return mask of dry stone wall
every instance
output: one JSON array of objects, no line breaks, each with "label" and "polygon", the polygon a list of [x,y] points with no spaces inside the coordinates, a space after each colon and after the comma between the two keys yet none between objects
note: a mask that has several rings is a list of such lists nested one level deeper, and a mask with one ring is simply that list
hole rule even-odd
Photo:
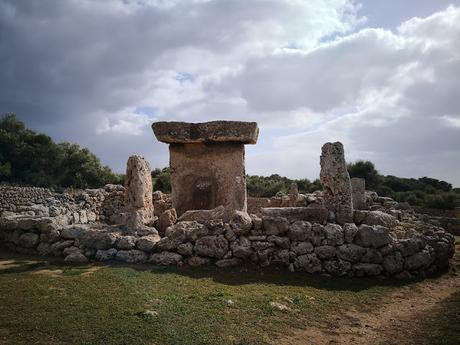
[{"label": "dry stone wall", "polygon": [[362,277],[369,276],[407,278],[422,277],[445,269],[454,251],[454,237],[438,227],[414,220],[409,214],[402,214],[399,219],[382,211],[361,211],[355,214],[356,223],[346,223],[342,225],[327,222],[328,211],[320,207],[263,208],[261,216],[253,215],[238,211],[228,215],[223,207],[215,210],[193,211],[177,222],[172,216],[163,236],[139,233],[132,234],[124,232],[123,228],[104,224],[66,224],[62,216],[44,217],[13,215],[3,216],[0,220],[0,241],[11,249],[19,252],[62,257],[71,262],[101,261],[114,260],[132,263],[150,263],[154,265],[183,265],[196,266],[212,264],[222,267],[250,264],[262,266],[277,265],[289,270],[338,276]]}]

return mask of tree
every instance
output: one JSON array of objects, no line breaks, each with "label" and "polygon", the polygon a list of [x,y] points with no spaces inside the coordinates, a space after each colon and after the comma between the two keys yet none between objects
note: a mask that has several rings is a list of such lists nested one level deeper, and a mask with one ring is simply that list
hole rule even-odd
[{"label": "tree", "polygon": [[14,113],[7,113],[0,120],[0,181],[45,187],[58,187],[93,188],[100,187],[108,183],[120,183],[120,175],[114,173],[106,166],[102,166],[98,158],[86,148],[81,148],[77,145],[68,143],[56,144],[49,136],[35,132],[26,128],[23,122],[19,121]]},{"label": "tree", "polygon": [[347,167],[350,177],[355,177],[364,178],[366,183],[366,188],[371,189],[377,187],[379,183],[380,176],[373,163],[369,161],[364,161],[360,160],[353,163],[348,164]]}]

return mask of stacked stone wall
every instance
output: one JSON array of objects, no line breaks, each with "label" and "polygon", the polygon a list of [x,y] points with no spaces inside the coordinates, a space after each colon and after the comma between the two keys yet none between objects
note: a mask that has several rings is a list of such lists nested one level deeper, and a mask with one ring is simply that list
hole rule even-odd
[{"label": "stacked stone wall", "polygon": [[116,260],[131,263],[150,263],[154,265],[185,265],[194,266],[214,264],[220,267],[236,266],[246,264],[265,266],[275,265],[284,267],[289,270],[337,276],[361,277],[368,276],[407,278],[422,277],[445,269],[454,251],[454,238],[442,229],[429,224],[413,223],[409,226],[405,222],[381,211],[359,211],[355,216],[355,223],[336,224],[327,222],[328,212],[323,208],[294,207],[286,208],[263,209],[261,217],[237,211],[229,216],[219,210],[191,212],[185,220],[168,226],[163,237],[149,234],[126,234],[121,228],[105,225],[87,225],[65,224],[61,216],[51,217],[32,217],[16,216],[2,217],[0,224],[0,240],[9,248],[19,252],[63,257],[67,261],[76,262]]}]

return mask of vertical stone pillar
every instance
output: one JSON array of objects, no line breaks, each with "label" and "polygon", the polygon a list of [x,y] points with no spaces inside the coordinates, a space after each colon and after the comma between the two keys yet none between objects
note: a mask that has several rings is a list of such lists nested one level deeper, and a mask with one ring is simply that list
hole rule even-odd
[{"label": "vertical stone pillar", "polygon": [[127,230],[130,232],[134,232],[145,227],[146,225],[150,225],[154,220],[154,210],[152,192],[152,182],[150,165],[144,158],[138,155],[134,155],[129,157],[127,164],[125,183],[126,224]]},{"label": "vertical stone pillar", "polygon": [[321,169],[320,178],[323,189],[325,206],[334,216],[336,222],[341,224],[353,222],[353,210],[351,184],[345,161],[343,144],[339,142],[327,143],[323,145],[320,160]]},{"label": "vertical stone pillar", "polygon": [[365,179],[361,178],[355,178],[351,178],[352,195],[353,207],[353,208],[356,209],[362,210],[367,208],[365,193]]},{"label": "vertical stone pillar", "polygon": [[290,187],[289,196],[289,206],[292,207],[296,207],[297,205],[297,201],[299,196],[298,187],[296,183],[292,183]]}]

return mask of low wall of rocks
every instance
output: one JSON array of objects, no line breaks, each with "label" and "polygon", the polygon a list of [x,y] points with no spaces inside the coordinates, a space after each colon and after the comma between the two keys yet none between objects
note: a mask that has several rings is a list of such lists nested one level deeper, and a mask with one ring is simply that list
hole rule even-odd
[{"label": "low wall of rocks", "polygon": [[207,211],[187,211],[176,223],[168,225],[162,238],[153,228],[141,229],[134,234],[127,235],[122,228],[105,224],[69,224],[67,218],[62,215],[44,217],[21,215],[8,215],[0,218],[0,241],[10,249],[19,252],[61,257],[70,262],[76,262],[116,260],[131,263],[150,263],[154,265],[183,265],[196,266],[213,264],[222,267],[250,264],[265,266],[275,265],[284,267],[289,270],[336,276],[363,277],[368,276],[405,278],[422,277],[445,269],[454,252],[454,239],[452,235],[433,225],[411,221],[403,218],[399,220],[391,215],[380,211],[360,211],[355,214],[355,223],[337,224],[327,222],[328,211],[320,207],[262,208],[260,217],[237,211],[228,216],[221,208]]}]

